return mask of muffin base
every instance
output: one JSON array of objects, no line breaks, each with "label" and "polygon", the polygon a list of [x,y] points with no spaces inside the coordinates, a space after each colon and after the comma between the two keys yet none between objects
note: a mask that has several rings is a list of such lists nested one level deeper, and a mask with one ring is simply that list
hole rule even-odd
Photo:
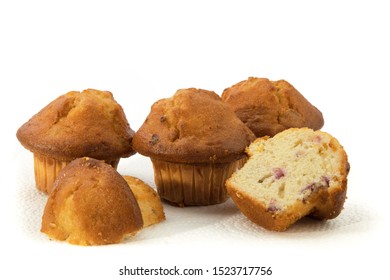
[{"label": "muffin base", "polygon": [[158,192],[161,198],[176,206],[182,207],[187,206],[202,206],[218,204],[226,201],[228,197],[225,185],[225,181],[231,176],[233,172],[242,167],[248,158],[244,157],[233,162],[227,163],[193,164],[188,164],[169,162],[151,158],[154,170],[154,177]]},{"label": "muffin base", "polygon": [[[54,182],[56,178],[59,173],[70,161],[63,161],[51,158],[40,154],[34,153],[34,171],[36,186],[38,190],[46,193],[50,193]],[[111,165],[116,169],[119,162],[119,158],[114,160],[104,161]]]}]

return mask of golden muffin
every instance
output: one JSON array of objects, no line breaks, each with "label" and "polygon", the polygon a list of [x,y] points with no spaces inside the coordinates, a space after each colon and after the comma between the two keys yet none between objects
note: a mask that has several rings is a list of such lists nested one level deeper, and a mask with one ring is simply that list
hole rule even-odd
[{"label": "golden muffin", "polygon": [[253,132],[257,137],[272,136],[286,129],[296,127],[296,128],[305,127],[311,128],[315,130],[322,128],[324,121],[322,113],[314,106],[288,82],[284,80],[274,81],[264,78],[259,78],[251,77],[246,80],[240,82],[224,90],[222,94],[222,99],[231,106],[238,116]]},{"label": "golden muffin", "polygon": [[214,92],[200,89],[189,88],[178,90],[173,97],[159,100],[152,105],[151,110],[145,121],[135,134],[133,140],[133,148],[141,154],[151,158],[153,164],[155,181],[160,197],[178,206],[193,205],[208,205],[222,203],[228,198],[224,184],[226,179],[246,161],[245,149],[255,137],[248,127],[239,119],[231,108]]},{"label": "golden muffin", "polygon": [[77,158],[85,156],[102,160],[116,167],[121,157],[127,157],[134,154],[131,144],[134,132],[129,125],[122,107],[114,99],[111,92],[88,89],[81,92],[72,91],[60,96],[45,107],[17,130],[17,137],[23,146],[34,154],[34,170],[37,189],[49,193],[59,171],[68,163]]},{"label": "golden muffin", "polygon": [[54,184],[53,189],[49,196],[42,219],[41,231],[51,238],[59,240],[65,240],[70,243],[80,245],[99,245],[117,243],[128,235],[132,235],[142,228],[143,224],[141,212],[133,193],[124,179],[112,166],[95,159],[85,157],[74,160],[61,170]]},{"label": "golden muffin", "polygon": [[140,208],[143,220],[143,227],[147,227],[161,222],[165,220],[165,215],[162,203],[159,196],[155,190],[141,180],[137,178],[130,176],[122,176],[126,181],[131,189],[135,197]]},{"label": "golden muffin", "polygon": [[271,138],[267,136],[255,140],[247,149],[249,158],[245,165],[231,176],[226,182],[228,192],[235,203],[245,216],[253,222],[267,229],[275,231],[283,231],[303,217],[308,216],[323,220],[337,217],[343,208],[347,190],[347,178],[350,168],[347,155],[342,145],[331,135],[322,131],[314,131],[308,128],[291,128],[279,133]]}]

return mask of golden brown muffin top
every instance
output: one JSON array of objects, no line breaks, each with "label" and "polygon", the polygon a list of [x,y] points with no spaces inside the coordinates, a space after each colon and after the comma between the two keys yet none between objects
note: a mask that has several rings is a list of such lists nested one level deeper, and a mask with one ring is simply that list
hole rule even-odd
[{"label": "golden brown muffin top", "polygon": [[53,238],[59,240],[66,240],[71,243],[82,245],[95,245],[115,243],[120,242],[125,235],[134,233],[143,227],[143,222],[139,206],[131,190],[125,180],[115,169],[101,161],[86,157],[77,159],[68,164],[60,173],[55,182],[47,202],[42,219],[41,231]]},{"label": "golden brown muffin top", "polygon": [[288,82],[284,80],[274,81],[264,78],[259,78],[251,77],[246,80],[242,81],[223,91],[222,95],[222,99],[232,107],[240,119],[254,132],[257,137],[261,137],[266,135],[272,136],[288,128],[297,127],[308,127],[316,130],[321,128],[324,124],[324,120],[321,112],[314,106]]},{"label": "golden brown muffin top", "polygon": [[131,146],[132,137],[135,133],[130,127],[122,108],[114,99],[111,92],[92,89],[88,89],[81,92],[76,91],[72,91],[60,96],[45,107],[17,130],[17,137],[24,147],[32,151],[61,160],[71,160],[78,157],[86,156],[101,159],[111,159],[130,156],[134,153]]},{"label": "golden brown muffin top", "polygon": [[230,162],[244,156],[244,150],[255,137],[251,131],[238,118],[230,107],[214,92],[200,89],[188,88],[177,91],[173,97],[159,100],[152,105],[150,113],[141,127],[136,133],[133,140],[133,146],[136,151],[146,156],[171,162],[192,163]]}]

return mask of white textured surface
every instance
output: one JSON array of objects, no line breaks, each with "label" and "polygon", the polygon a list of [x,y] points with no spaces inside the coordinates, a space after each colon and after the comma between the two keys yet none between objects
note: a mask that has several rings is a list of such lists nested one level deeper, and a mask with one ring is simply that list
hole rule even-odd
[{"label": "white textured surface", "polygon": [[[311,1],[151,1],[65,1],[60,4],[52,1],[20,1],[0,1],[0,87],[2,99],[0,114],[1,127],[0,230],[1,279],[125,279],[118,276],[118,269],[124,265],[150,267],[171,266],[210,268],[216,266],[273,266],[274,274],[269,279],[317,279],[383,279],[388,269],[387,258],[377,257],[383,252],[389,252],[389,202],[388,161],[390,157],[387,134],[388,120],[388,68],[390,64],[388,32],[389,19],[384,1],[329,1],[322,3]],[[325,119],[324,130],[335,136],[346,149],[351,165],[348,188],[348,197],[342,214],[332,221],[320,222],[304,219],[285,232],[277,233],[266,231],[248,221],[230,201],[216,206],[180,209],[165,204],[167,221],[144,230],[132,239],[117,245],[94,247],[80,247],[50,240],[38,231],[46,196],[37,192],[34,185],[32,155],[19,144],[15,136],[17,128],[44,106],[59,95],[71,90],[81,90],[89,87],[111,91],[122,106],[133,129],[138,129],[148,113],[152,103],[158,99],[171,96],[178,88],[197,87],[221,92],[225,88],[249,76],[267,77],[273,80],[286,79],[323,112]],[[120,162],[119,173],[135,176],[153,185],[153,176],[150,161],[138,155]],[[243,276],[239,279],[253,279],[257,277]],[[222,278],[205,276],[198,279]]]},{"label": "white textured surface", "polygon": [[[180,208],[164,203],[164,207],[166,215],[166,221],[141,231],[135,237],[125,240],[121,246],[132,246],[133,242],[139,245],[148,244],[177,244],[202,243],[210,238],[215,242],[245,244],[252,242],[257,243],[264,241],[273,242],[287,242],[293,239],[298,242],[305,240],[309,241],[320,240],[328,242],[333,240],[335,236],[343,238],[363,233],[369,233],[380,218],[372,207],[347,198],[343,212],[335,219],[328,221],[321,221],[305,218],[294,225],[286,232],[278,233],[267,231],[247,220],[230,199],[222,204],[204,207],[190,207]],[[33,168],[31,154],[26,151],[22,151],[23,155],[15,159],[18,164],[18,173],[27,175],[19,176],[16,183],[17,193],[16,200],[20,207],[17,212],[21,230],[28,238],[45,242],[49,242],[48,238],[40,232],[41,217],[47,199],[46,195],[36,190],[32,173]],[[154,187],[153,178],[153,170],[149,159],[138,154],[130,158],[121,160],[118,170],[122,175],[129,175],[136,176]],[[351,186],[349,192],[353,192],[355,187]]]},{"label": "white textured surface", "polygon": [[[164,222],[141,231],[134,237],[124,242],[124,246],[128,246],[135,242],[142,244],[151,242],[174,243],[186,244],[190,239],[191,242],[205,240],[211,235],[215,238],[228,240],[236,242],[245,242],[266,239],[270,240],[287,239],[291,237],[296,237],[300,239],[305,237],[310,239],[320,237],[325,238],[341,234],[352,234],[356,231],[371,231],[368,225],[379,217],[364,205],[361,205],[354,201],[347,200],[343,212],[335,219],[328,221],[319,221],[307,218],[300,221],[284,233],[278,233],[267,231],[247,220],[230,200],[222,204],[202,207],[191,207],[179,208],[163,203],[167,218]],[[16,183],[17,193],[18,215],[21,228],[26,235],[33,239],[38,239],[44,242],[48,240],[44,234],[40,233],[40,227],[43,210],[48,196],[40,192],[35,188],[34,179],[32,174],[33,166],[31,154],[23,150],[24,155],[16,158],[19,166],[18,170],[19,174],[31,174],[26,176],[19,176]],[[153,171],[149,159],[138,154],[130,158],[121,160],[118,170],[122,175],[129,175],[136,176],[155,188],[153,181]]]},{"label": "white textured surface", "polygon": [[[370,256],[386,245],[382,241],[388,233],[385,230],[385,215],[380,215],[380,208],[370,204],[370,194],[365,197],[358,193],[359,183],[354,183],[359,175],[353,172],[351,174],[347,201],[341,215],[334,220],[322,222],[306,218],[301,220],[285,232],[272,232],[265,230],[246,219],[235,206],[231,200],[219,205],[203,207],[194,207],[178,208],[164,203],[166,221],[140,231],[136,236],[118,244],[94,247],[80,247],[61,242],[49,240],[40,230],[41,219],[47,196],[37,191],[34,185],[32,154],[20,148],[16,142],[13,158],[16,174],[14,185],[15,191],[15,209],[13,222],[17,231],[12,242],[22,248],[25,253],[14,261],[18,264],[21,258],[25,264],[27,259],[33,274],[40,274],[37,264],[42,262],[42,258],[52,267],[49,271],[58,271],[62,266],[57,261],[65,262],[87,278],[94,274],[99,279],[107,279],[117,274],[118,269],[126,265],[130,267],[171,267],[175,265],[182,267],[198,267],[210,269],[215,266],[242,266],[271,265],[281,279],[290,275],[300,275],[302,269],[311,273],[321,270],[324,262],[331,260],[339,263],[346,259],[364,268],[371,260]],[[121,174],[137,176],[154,187],[152,166],[150,160],[140,155],[136,155],[128,159],[121,160],[118,170]],[[348,264],[330,264],[331,270],[340,271],[355,269],[354,265]],[[75,276],[71,269],[61,275],[65,278]],[[325,275],[334,275],[329,270]]]}]

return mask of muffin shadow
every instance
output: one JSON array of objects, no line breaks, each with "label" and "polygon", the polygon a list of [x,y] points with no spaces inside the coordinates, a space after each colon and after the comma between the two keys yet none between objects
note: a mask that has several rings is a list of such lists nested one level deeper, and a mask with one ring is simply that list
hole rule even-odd
[{"label": "muffin shadow", "polygon": [[304,233],[326,233],[331,231],[341,233],[347,233],[351,231],[355,232],[358,230],[366,230],[360,225],[367,224],[372,218],[370,212],[367,212],[367,209],[363,209],[360,205],[349,204],[337,218],[330,220],[316,220],[312,218],[306,217],[300,220],[284,233],[287,235],[294,235]]},{"label": "muffin shadow", "polygon": [[239,211],[230,199],[222,204],[207,206],[189,206],[181,208],[174,206],[165,202],[163,202],[165,214],[166,214],[166,220],[157,225],[152,226],[144,229],[131,239],[125,242],[141,241],[165,238],[167,239],[184,235],[197,231],[202,231],[202,228],[207,228],[214,225],[226,222],[233,216],[239,214]]}]

